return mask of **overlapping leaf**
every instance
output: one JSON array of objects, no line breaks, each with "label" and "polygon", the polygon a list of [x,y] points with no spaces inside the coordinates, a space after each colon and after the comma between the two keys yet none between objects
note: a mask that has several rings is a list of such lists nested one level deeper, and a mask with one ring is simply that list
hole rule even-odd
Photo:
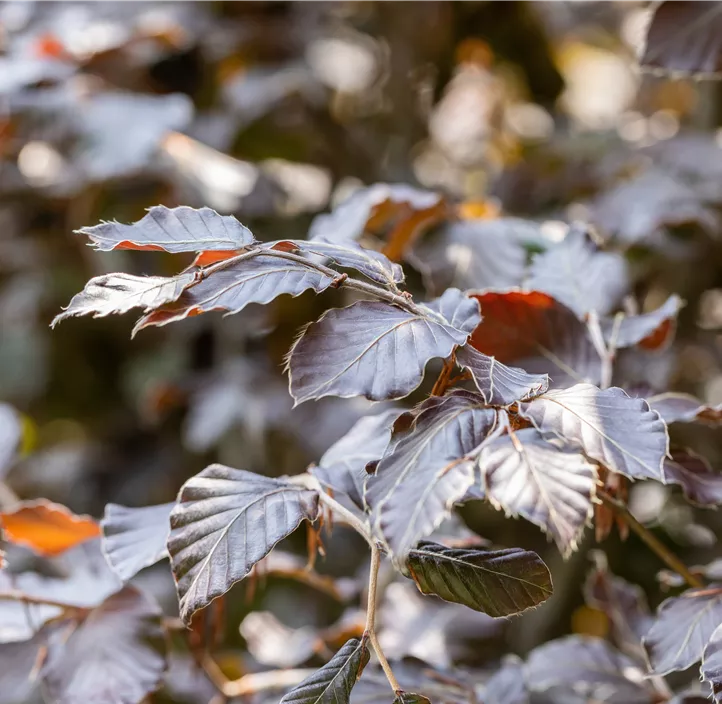
[{"label": "overlapping leaf", "polygon": [[176,502],[172,502],[164,504],[137,508],[127,507],[111,503],[106,506],[101,526],[103,534],[103,550],[111,567],[123,581],[128,581],[141,570],[157,562],[167,556],[166,545],[170,531],[170,514]]},{"label": "overlapping leaf", "polygon": [[656,674],[664,675],[674,671],[684,670],[700,660],[705,647],[722,620],[722,589],[718,585],[705,588],[688,590],[680,596],[665,600],[658,609],[654,623],[644,638],[644,646],[652,669]]},{"label": "overlapping leaf", "polygon": [[649,397],[647,400],[651,408],[659,413],[662,419],[668,424],[675,422],[700,422],[712,425],[716,425],[722,422],[722,404],[712,406],[704,403],[695,397],[689,394],[673,392],[668,392]]},{"label": "overlapping leaf", "polygon": [[351,639],[340,649],[328,663],[288,693],[280,700],[279,704],[348,704],[352,689],[369,660],[369,652],[364,640]]},{"label": "overlapping leaf", "polygon": [[364,396],[372,400],[395,399],[405,397],[421,383],[427,361],[437,357],[447,357],[457,345],[463,345],[479,319],[477,303],[455,289],[451,289],[427,308],[417,308],[415,312],[380,302],[360,301],[346,308],[329,310],[317,321],[306,327],[291,349],[288,359],[291,393],[297,403],[330,395],[343,397]]},{"label": "overlapping leaf", "polygon": [[614,318],[604,319],[601,324],[603,334],[607,343],[618,349],[629,347],[637,345],[646,350],[655,351],[662,349],[670,343],[675,333],[677,315],[682,306],[682,300],[676,295],[671,295],[664,304],[657,309],[644,314],[629,316],[619,315]]},{"label": "overlapping leaf", "polygon": [[134,333],[148,326],[160,326],[195,315],[215,310],[225,311],[229,314],[238,313],[251,303],[266,304],[282,294],[297,296],[310,288],[319,294],[333,283],[334,277],[306,266],[302,263],[268,254],[257,255],[254,251],[247,258],[238,260],[216,271],[184,291],[175,303],[161,307],[140,319],[134,328]]},{"label": "overlapping leaf", "polygon": [[79,702],[96,702],[104,704],[138,704],[160,686],[165,666],[165,645],[160,608],[135,588],[127,586],[91,612],[83,614],[76,620],[61,622],[53,626],[48,643],[47,656],[40,675],[49,699],[58,704],[75,704]]},{"label": "overlapping leaf", "polygon": [[715,704],[722,702],[722,626],[719,626],[713,633],[709,641],[704,650],[701,667],[701,673],[703,681],[709,683],[712,688],[713,693],[713,697]]},{"label": "overlapping leaf", "polygon": [[138,276],[122,273],[106,274],[90,279],[83,291],[75,295],[63,312],[56,316],[51,325],[54,326],[66,318],[91,314],[96,318],[114,314],[121,314],[138,307],[148,310],[176,301],[187,287],[195,281],[195,273],[187,272],[172,277]]},{"label": "overlapping leaf", "polygon": [[171,514],[171,532],[168,544],[168,550],[180,600],[180,613],[185,622],[189,622],[193,613],[227,591],[236,582],[244,578],[256,563],[266,555],[277,542],[294,531],[303,520],[315,521],[318,510],[318,494],[281,479],[270,478],[216,464],[210,466],[184,484],[180,492],[178,503]]},{"label": "overlapping leaf", "polygon": [[549,389],[549,377],[545,374],[529,374],[520,368],[509,367],[498,361],[494,357],[490,357],[467,345],[458,351],[456,357],[457,363],[464,369],[469,371],[476,386],[488,404],[498,406],[507,406],[521,400],[526,400],[544,393]]},{"label": "overlapping leaf", "polygon": [[486,407],[483,397],[466,391],[456,390],[445,396],[429,398],[418,407],[411,427],[394,437],[392,445],[379,463],[375,475],[367,479],[365,499],[372,512],[373,523],[397,559],[402,560],[409,550],[422,538],[426,537],[440,524],[454,504],[462,500],[474,479],[473,462],[464,458],[482,443],[495,426],[497,412]]},{"label": "overlapping leaf", "polygon": [[714,470],[704,458],[688,450],[673,451],[671,459],[666,459],[663,467],[665,482],[680,485],[687,500],[699,506],[712,507],[722,504],[722,474]]},{"label": "overlapping leaf", "polygon": [[536,553],[517,548],[490,551],[451,548],[424,540],[408,554],[407,566],[421,593],[436,595],[447,601],[461,604],[494,617],[508,616],[520,613],[545,601],[552,593],[551,577],[548,569]]},{"label": "overlapping leaf", "polygon": [[588,384],[579,384],[566,390],[553,390],[538,398],[520,405],[520,413],[534,424],[541,432],[553,434],[577,445],[590,457],[601,463],[609,469],[631,478],[663,480],[662,466],[668,450],[668,438],[665,424],[644,400],[630,397],[618,387],[602,390]]},{"label": "overlapping leaf", "polygon": [[599,382],[601,366],[599,356],[587,334],[586,327],[572,311],[545,293],[510,290],[499,292],[492,291],[474,294],[482,309],[483,319],[472,335],[470,343],[474,348],[505,363],[513,363],[531,373],[548,373],[555,387],[568,386],[580,381]]},{"label": "overlapping leaf", "polygon": [[615,309],[629,289],[629,275],[625,258],[617,253],[600,251],[582,229],[572,228],[563,241],[535,258],[530,270],[530,276],[525,285],[530,289],[546,293],[572,310],[581,318],[590,311],[595,311],[600,315],[606,315]]},{"label": "overlapping leaf", "polygon": [[110,251],[114,249],[129,249],[162,250],[175,253],[182,252],[220,251],[241,249],[255,242],[252,233],[232,216],[222,216],[209,208],[194,209],[184,205],[170,209],[164,206],[153,206],[142,219],[130,225],[113,222],[106,222],[96,226],[81,228],[78,232],[89,237],[93,246],[102,251]]},{"label": "overlapping leaf", "polygon": [[486,494],[493,504],[508,514],[522,517],[536,524],[552,537],[565,555],[574,549],[583,530],[591,515],[596,482],[595,468],[578,450],[553,437],[544,437],[533,428],[516,431],[513,437],[506,435],[490,441],[482,450],[479,457],[479,465]]}]

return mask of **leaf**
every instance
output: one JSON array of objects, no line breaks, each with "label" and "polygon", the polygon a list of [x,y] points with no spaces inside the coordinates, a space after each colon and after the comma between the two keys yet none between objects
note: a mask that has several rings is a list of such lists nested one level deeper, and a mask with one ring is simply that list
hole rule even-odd
[{"label": "leaf", "polygon": [[92,702],[96,704],[138,704],[160,687],[166,663],[165,656],[166,645],[161,621],[162,613],[158,606],[133,587],[126,586],[123,590],[107,599],[102,605],[70,622],[61,622],[52,630],[48,645],[47,656],[41,672],[42,680],[49,699],[56,704],[75,704],[81,702]]},{"label": "leaf", "polygon": [[320,481],[323,486],[332,491],[333,496],[348,508],[363,512],[364,508],[364,485],[367,475],[366,466],[381,459],[390,441],[393,422],[400,414],[400,410],[392,409],[379,414],[362,417],[344,436],[328,449],[319,462],[318,466],[309,470]]},{"label": "leaf", "polygon": [[592,310],[603,316],[614,310],[628,291],[630,285],[628,268],[624,257],[617,253],[599,251],[584,229],[572,227],[563,241],[543,253],[536,256],[530,269],[530,277],[526,283],[527,288],[546,293],[565,305],[582,318]]},{"label": "leaf", "polygon": [[555,438],[546,438],[531,427],[494,439],[484,446],[479,457],[479,465],[486,494],[494,506],[502,509],[508,514],[522,517],[537,525],[554,539],[562,553],[566,555],[575,549],[582,532],[592,515],[596,483],[595,467],[576,449]]},{"label": "leaf", "polygon": [[580,381],[599,382],[601,365],[599,356],[587,334],[586,327],[573,312],[544,292],[505,291],[490,291],[474,294],[482,309],[483,319],[472,335],[470,343],[474,348],[505,363],[513,363],[531,373],[547,373],[556,387],[567,386]]},{"label": "leaf", "polygon": [[93,227],[81,228],[78,233],[88,236],[97,250],[104,251],[124,249],[161,250],[174,253],[185,252],[217,251],[241,249],[255,242],[252,233],[232,216],[222,216],[207,207],[198,209],[182,206],[170,209],[161,205],[152,207],[142,219],[130,225],[113,222],[105,222]]},{"label": "leaf", "polygon": [[176,502],[171,502],[165,504],[135,508],[112,504],[106,505],[104,517],[100,524],[103,535],[102,544],[104,553],[111,568],[125,583],[143,569],[168,556],[166,545],[170,531],[170,514]]},{"label": "leaf", "polygon": [[476,303],[455,289],[449,289],[435,306],[444,316],[434,315],[435,309],[419,308],[417,313],[380,302],[359,301],[346,308],[329,310],[318,320],[305,328],[289,352],[288,361],[291,394],[297,404],[330,395],[344,397],[363,396],[374,401],[404,398],[421,383],[427,362],[435,357],[448,358],[456,345],[463,345],[479,318]]},{"label": "leaf", "polygon": [[461,501],[474,480],[473,462],[465,459],[467,454],[476,449],[493,429],[496,423],[496,411],[487,408],[482,396],[462,390],[455,390],[443,397],[430,397],[417,407],[412,425],[404,432],[393,437],[392,445],[377,466],[376,473],[367,479],[365,500],[371,511],[374,528],[382,535],[394,557],[401,562],[418,540],[427,536],[439,525],[455,504]]},{"label": "leaf", "polygon": [[270,552],[274,545],[295,530],[303,520],[315,521],[318,511],[318,494],[295,484],[214,463],[186,482],[181,489],[177,505],[171,513],[171,531],[167,546],[180,600],[180,616],[188,624],[193,614],[229,590],[232,585],[246,576],[257,562]]},{"label": "leaf", "polygon": [[680,485],[687,500],[694,504],[704,507],[714,507],[722,504],[722,474],[714,470],[704,458],[688,450],[673,452],[672,459],[666,459],[663,470],[666,483],[672,483]]},{"label": "leaf", "polygon": [[722,69],[722,13],[717,5],[704,2],[684,1],[668,1],[657,3],[647,30],[645,46],[641,61],[642,66],[650,67],[674,74],[687,73],[706,76],[718,76]]},{"label": "leaf", "polygon": [[715,704],[722,702],[722,626],[718,626],[715,630],[712,635],[704,650],[701,667],[701,673],[703,681],[707,682],[711,685],[714,697],[713,697]]},{"label": "leaf", "polygon": [[634,662],[601,639],[579,636],[568,636],[545,644],[533,650],[528,658],[526,666],[526,679],[532,691],[545,692],[557,688],[561,691],[573,692],[584,702],[602,701],[630,704],[650,704],[654,699],[654,692],[645,679],[645,673],[636,666]]},{"label": "leaf", "polygon": [[711,407],[695,397],[689,394],[673,392],[667,392],[646,398],[652,410],[658,412],[667,425],[674,422],[700,422],[714,426],[722,422],[722,403]]},{"label": "leaf", "polygon": [[502,406],[508,406],[521,400],[526,400],[544,393],[549,389],[549,377],[545,374],[528,374],[522,369],[507,366],[493,358],[485,355],[468,345],[458,350],[456,360],[459,365],[470,372],[475,385],[489,405]]},{"label": "leaf", "polygon": [[653,672],[659,675],[665,675],[671,672],[684,670],[701,659],[705,646],[722,620],[722,587],[712,585],[706,588],[686,590],[681,596],[667,599],[658,608],[654,623],[643,639],[643,643]]},{"label": "leaf", "polygon": [[32,691],[36,683],[37,667],[45,641],[45,633],[42,632],[34,635],[31,639],[20,642],[4,643],[0,644],[0,662],[3,666],[0,672],[0,704],[15,704],[33,701]]},{"label": "leaf", "polygon": [[484,693],[484,701],[493,702],[497,704],[529,704],[529,693],[526,686],[522,661],[517,656],[506,656],[501,667],[494,673],[487,683]]},{"label": "leaf", "polygon": [[186,288],[195,282],[196,277],[193,272],[186,272],[173,277],[137,276],[122,273],[106,274],[90,279],[83,291],[75,295],[64,311],[55,317],[51,324],[51,328],[68,317],[87,315],[92,313],[94,318],[103,317],[108,315],[125,313],[133,308],[140,307],[147,311],[177,300]]},{"label": "leaf", "polygon": [[334,656],[327,664],[302,682],[280,700],[279,704],[348,704],[352,689],[369,660],[369,652],[364,640],[350,639]]},{"label": "leaf", "polygon": [[617,349],[629,347],[639,344],[644,350],[657,351],[665,348],[673,339],[676,327],[677,315],[682,306],[682,300],[676,295],[671,295],[664,304],[654,311],[634,316],[625,316],[621,314],[612,319],[605,319],[600,322],[605,340]]},{"label": "leaf", "polygon": [[589,384],[579,384],[566,390],[552,390],[528,403],[520,404],[519,414],[531,421],[542,433],[550,433],[577,445],[589,456],[613,471],[633,479],[652,479],[663,481],[662,465],[668,450],[668,438],[665,424],[644,400],[629,397],[624,391],[616,387],[601,390]]},{"label": "leaf", "polygon": [[541,603],[552,595],[551,576],[548,569],[536,553],[517,548],[489,551],[450,548],[423,540],[416,549],[409,551],[407,566],[420,591],[425,594],[434,594],[447,601],[461,604],[494,617],[508,616],[518,614]]},{"label": "leaf", "polygon": [[282,668],[295,667],[309,660],[322,643],[318,630],[311,627],[292,629],[280,622],[272,612],[260,611],[248,614],[240,625],[240,632],[248,645],[248,650],[255,660],[264,665]]},{"label": "leaf", "polygon": [[186,289],[176,302],[159,308],[139,320],[134,329],[134,334],[147,326],[160,326],[192,316],[216,310],[222,310],[229,314],[237,314],[251,303],[266,304],[283,294],[297,296],[311,288],[318,294],[333,284],[334,278],[306,266],[302,263],[265,254],[257,255],[254,250],[249,256],[212,273],[194,285]]},{"label": "leaf", "polygon": [[96,521],[88,516],[75,515],[64,506],[40,499],[40,500],[21,502],[13,509],[0,513],[0,525],[3,531],[4,538],[8,541],[28,547],[40,555],[50,556],[57,555],[83,542],[100,535],[100,529]]},{"label": "leaf", "polygon": [[428,698],[418,694],[406,692],[399,692],[394,700],[393,704],[431,704],[431,702]]},{"label": "leaf", "polygon": [[23,437],[23,426],[21,416],[13,407],[8,404],[0,403],[0,477],[4,476],[5,472],[14,460],[21,446]]}]

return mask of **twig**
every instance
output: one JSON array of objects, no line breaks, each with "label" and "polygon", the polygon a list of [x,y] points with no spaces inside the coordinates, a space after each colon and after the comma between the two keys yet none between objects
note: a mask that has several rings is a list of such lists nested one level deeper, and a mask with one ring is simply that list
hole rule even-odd
[{"label": "twig", "polygon": [[450,357],[445,360],[441,371],[431,391],[431,396],[442,396],[450,384],[451,375],[455,367],[455,353],[452,353]]},{"label": "twig", "polygon": [[593,310],[588,313],[587,320],[587,328],[592,342],[601,360],[600,383],[599,385],[601,389],[606,389],[611,386],[613,375],[613,365],[616,354],[616,341],[619,325],[623,316],[615,316],[614,325],[609,342],[605,341],[598,314]]},{"label": "twig", "polygon": [[602,491],[598,491],[597,495],[604,503],[614,509],[617,513],[643,541],[668,567],[684,578],[691,587],[698,588],[703,586],[703,582],[688,569],[681,560],[660,541],[643,525],[635,518],[624,503]]},{"label": "twig", "polygon": [[0,600],[5,600],[16,601],[31,605],[39,605],[55,607],[66,611],[71,610],[77,610],[79,607],[57,600],[29,595],[17,590],[0,592]]}]

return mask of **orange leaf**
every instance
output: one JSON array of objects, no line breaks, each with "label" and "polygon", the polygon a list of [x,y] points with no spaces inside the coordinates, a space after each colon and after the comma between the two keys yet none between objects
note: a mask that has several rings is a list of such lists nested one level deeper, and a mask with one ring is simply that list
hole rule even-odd
[{"label": "orange leaf", "polygon": [[100,535],[100,528],[97,522],[89,516],[77,516],[64,506],[40,499],[35,501],[22,502],[16,509],[0,514],[0,521],[5,539],[10,542],[23,545],[44,556],[54,556],[85,541]]},{"label": "orange leaf", "polygon": [[194,266],[200,267],[216,263],[230,258],[239,254],[241,250],[221,250],[217,251],[203,251],[198,254],[192,264]]}]

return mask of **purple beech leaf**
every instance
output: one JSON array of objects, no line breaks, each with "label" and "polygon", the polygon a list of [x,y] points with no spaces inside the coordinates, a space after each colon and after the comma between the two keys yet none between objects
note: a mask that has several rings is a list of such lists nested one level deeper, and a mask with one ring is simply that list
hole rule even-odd
[{"label": "purple beech leaf", "polygon": [[701,673],[703,681],[709,683],[712,689],[714,703],[718,704],[722,703],[722,626],[718,626],[713,633],[704,650],[701,667]]},{"label": "purple beech leaf", "polygon": [[351,696],[351,690],[360,676],[369,660],[369,653],[365,640],[354,639],[347,641],[328,663],[289,692],[280,700],[279,704],[348,704]]},{"label": "purple beech leaf", "polygon": [[567,555],[575,549],[585,526],[591,518],[596,485],[596,468],[575,448],[554,437],[544,437],[532,427],[491,440],[481,451],[478,462],[486,495],[495,507],[504,510],[507,515],[520,516],[537,525],[554,540],[563,554]]},{"label": "purple beech leaf", "polygon": [[542,291],[564,304],[581,318],[591,311],[606,315],[615,309],[629,290],[629,274],[626,261],[621,254],[600,251],[583,229],[571,228],[564,240],[535,258],[530,269],[530,276],[524,285],[531,290]]},{"label": "purple beech leaf", "polygon": [[167,544],[179,597],[181,618],[188,624],[193,614],[230,589],[232,585],[247,576],[255,564],[269,553],[276,543],[293,532],[303,520],[314,521],[318,513],[318,493],[286,481],[214,464],[186,482],[181,489],[177,505],[171,513],[171,533]]},{"label": "purple beech leaf", "polygon": [[97,704],[138,704],[160,687],[166,664],[166,645],[161,619],[161,608],[133,587],[126,586],[123,590],[112,596],[95,609],[69,621],[62,621],[51,626],[46,659],[41,671],[41,676],[48,699],[56,704],[77,704],[82,701]]},{"label": "purple beech leaf", "polygon": [[526,400],[545,393],[549,386],[549,377],[545,374],[528,374],[524,370],[514,367],[508,367],[494,358],[486,355],[468,345],[458,350],[456,360],[460,367],[469,371],[477,388],[489,405],[500,406],[508,406],[521,400]]},{"label": "purple beech leaf", "polygon": [[607,642],[598,638],[574,635],[549,642],[533,650],[529,655],[525,669],[526,680],[530,689],[536,692],[556,691],[560,693],[575,693],[579,698],[579,702],[617,702],[627,704],[652,704],[656,694],[645,678],[646,673],[632,660],[615,649]]},{"label": "purple beech leaf", "polygon": [[615,349],[630,347],[638,344],[644,349],[657,351],[665,348],[671,341],[675,332],[677,316],[682,307],[682,300],[676,295],[671,295],[666,302],[656,310],[638,315],[628,316],[621,314],[613,318],[608,318],[601,321],[602,332],[607,343],[611,343]]},{"label": "purple beech leaf", "polygon": [[383,456],[391,438],[393,422],[402,412],[397,409],[392,409],[378,414],[363,417],[346,434],[327,450],[316,467],[312,467],[310,471],[326,489],[330,489],[334,497],[353,511],[364,513],[364,484],[368,475],[366,467],[370,463],[380,460]]},{"label": "purple beech leaf", "polygon": [[22,417],[10,404],[0,403],[0,479],[4,476],[7,469],[9,469],[19,450],[23,439],[23,426]]},{"label": "purple beech leaf", "polygon": [[553,434],[581,448],[585,454],[613,471],[634,479],[652,479],[663,481],[662,465],[668,451],[668,438],[665,424],[643,399],[631,398],[622,390],[615,387],[603,390],[589,384],[579,384],[568,389],[550,391],[528,403],[520,404],[520,414],[532,422],[540,432]]},{"label": "purple beech leaf", "polygon": [[673,451],[671,459],[666,459],[664,465],[664,477],[666,483],[672,483],[680,485],[687,500],[701,507],[715,507],[722,504],[722,474],[714,470],[704,458],[688,450]]},{"label": "purple beech leaf", "polygon": [[161,250],[174,253],[182,252],[223,251],[241,249],[255,242],[252,233],[232,216],[222,216],[207,207],[196,209],[184,205],[170,209],[161,205],[152,207],[142,219],[130,225],[113,222],[104,222],[97,226],[80,228],[77,233],[88,236],[95,248],[101,251],[110,251],[116,249],[132,249]]},{"label": "purple beech leaf", "polygon": [[193,272],[185,272],[172,277],[138,276],[122,273],[106,274],[90,279],[83,291],[75,295],[63,312],[57,315],[51,323],[51,328],[66,318],[91,314],[95,318],[104,317],[111,314],[122,314],[134,308],[140,307],[147,311],[175,301],[180,297],[184,290],[194,283],[196,277]]},{"label": "purple beech leaf", "polygon": [[413,391],[422,381],[427,362],[436,357],[447,358],[456,346],[465,344],[470,332],[479,320],[477,303],[451,288],[443,297],[414,313],[382,302],[360,301],[341,309],[331,309],[304,329],[290,350],[287,364],[290,380],[290,391],[297,404],[330,395],[344,397],[363,396],[374,401],[403,398]]},{"label": "purple beech leaf", "polygon": [[488,408],[481,395],[461,390],[454,390],[445,396],[430,397],[417,407],[412,424],[407,430],[394,436],[385,456],[379,461],[375,474],[367,478],[365,500],[371,511],[373,527],[383,538],[397,561],[403,561],[407,553],[421,539],[431,534],[441,523],[455,504],[461,501],[474,480],[473,462],[465,457],[481,444],[496,424],[496,411]]},{"label": "purple beech leaf", "polygon": [[588,335],[586,326],[574,312],[547,294],[541,292],[509,290],[505,291],[488,291],[472,294],[480,303],[483,319],[472,335],[470,345],[479,351],[505,363],[521,367],[529,373],[548,374],[554,387],[565,387],[583,381],[599,383],[601,371],[601,360]]},{"label": "purple beech leaf", "polygon": [[373,214],[375,208],[384,204],[409,205],[413,211],[423,211],[436,207],[444,200],[440,194],[414,188],[404,184],[395,184],[377,183],[355,192],[339,205],[331,213],[318,215],[312,223],[307,238],[312,241],[317,240],[334,243],[344,243],[357,240],[363,235],[369,220]]},{"label": "purple beech leaf", "polygon": [[699,422],[711,425],[716,425],[722,422],[722,403],[715,406],[708,405],[690,394],[673,392],[667,392],[646,398],[652,409],[658,412],[665,423],[682,422],[686,423]]},{"label": "purple beech leaf", "polygon": [[431,702],[428,698],[418,694],[407,692],[396,693],[398,694],[394,700],[393,704],[431,704]]},{"label": "purple beech leaf", "polygon": [[0,643],[0,704],[14,704],[35,701],[31,694],[33,689],[36,685],[37,673],[37,666],[42,649],[45,645],[47,635],[45,631],[41,631],[29,639],[21,642]]},{"label": "purple beech leaf", "polygon": [[110,503],[106,506],[104,516],[101,522],[103,552],[112,570],[125,582],[133,578],[138,572],[168,556],[166,544],[170,533],[170,514],[176,502],[135,508]]},{"label": "purple beech leaf", "polygon": [[238,313],[251,303],[267,304],[282,294],[288,294],[295,297],[310,289],[320,294],[334,282],[333,277],[308,267],[302,263],[273,256],[260,254],[240,260],[212,273],[184,291],[177,301],[149,313],[139,320],[134,329],[134,334],[147,326],[162,326],[189,316],[216,310],[224,311],[228,314]]},{"label": "purple beech leaf", "polygon": [[241,623],[240,632],[246,642],[248,650],[255,660],[263,665],[281,668],[291,668],[302,664],[312,657],[321,642],[319,633],[315,628],[307,627],[293,629],[280,622],[273,613],[266,611],[256,611],[247,615]]},{"label": "purple beech leaf", "polygon": [[426,595],[433,594],[449,602],[458,603],[496,618],[518,614],[543,602],[552,595],[552,585],[550,571],[536,553],[517,548],[490,551],[464,548],[451,548],[427,541],[423,541],[408,553],[407,568],[420,591]]},{"label": "purple beech leaf", "polygon": [[718,584],[703,588],[686,590],[681,596],[667,599],[659,607],[653,624],[643,639],[644,646],[652,671],[659,675],[665,675],[671,672],[684,670],[700,660],[704,649],[715,630],[722,621],[722,588]]},{"label": "purple beech leaf", "polygon": [[529,693],[525,682],[523,662],[516,656],[511,655],[504,658],[502,665],[492,676],[487,683],[484,692],[484,701],[496,704],[530,704]]}]

